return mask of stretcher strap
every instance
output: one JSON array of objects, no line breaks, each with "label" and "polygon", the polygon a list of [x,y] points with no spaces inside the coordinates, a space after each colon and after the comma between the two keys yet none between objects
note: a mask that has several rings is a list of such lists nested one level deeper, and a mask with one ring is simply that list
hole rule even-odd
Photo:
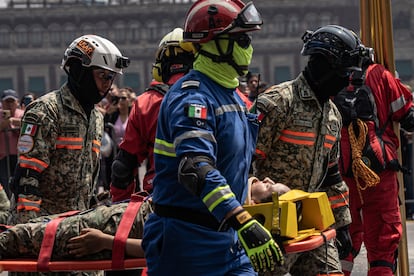
[{"label": "stretcher strap", "polygon": [[120,270],[125,269],[125,251],[126,241],[128,237],[134,221],[138,213],[140,207],[144,198],[143,196],[137,194],[133,194],[129,203],[122,217],[116,233],[114,238],[112,250],[112,269],[116,270]]},{"label": "stretcher strap", "polygon": [[67,217],[74,215],[81,211],[70,211],[60,215],[60,216],[52,220],[47,224],[41,246],[38,259],[37,270],[40,272],[46,272],[50,271],[49,267],[49,263],[51,258],[52,253],[56,234],[57,228],[61,221]]}]

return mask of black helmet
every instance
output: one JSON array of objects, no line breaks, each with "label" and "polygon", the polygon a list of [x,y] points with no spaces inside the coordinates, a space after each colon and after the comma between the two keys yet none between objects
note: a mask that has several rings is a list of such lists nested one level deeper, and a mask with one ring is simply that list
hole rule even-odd
[{"label": "black helmet", "polygon": [[349,71],[360,71],[362,58],[367,54],[368,56],[367,49],[361,42],[357,35],[352,31],[340,26],[334,25],[328,25],[318,29],[315,31],[306,31],[302,38],[304,44],[301,53],[303,56],[318,54],[325,56],[334,69]]}]

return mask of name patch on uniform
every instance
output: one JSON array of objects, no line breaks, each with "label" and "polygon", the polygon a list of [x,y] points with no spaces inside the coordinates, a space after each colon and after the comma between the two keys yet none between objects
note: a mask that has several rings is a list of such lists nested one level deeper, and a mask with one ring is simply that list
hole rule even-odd
[{"label": "name patch on uniform", "polygon": [[310,129],[313,125],[311,121],[302,120],[298,119],[297,119],[293,121],[293,124],[296,126],[309,127]]},{"label": "name patch on uniform", "polygon": [[203,119],[203,120],[207,119],[207,108],[204,106],[196,104],[189,104],[187,108],[187,116],[190,118],[199,119]]},{"label": "name patch on uniform", "polygon": [[24,123],[21,129],[21,133],[22,135],[26,135],[35,136],[36,135],[38,126],[34,124]]},{"label": "name patch on uniform", "polygon": [[19,139],[17,144],[17,148],[19,153],[27,153],[31,151],[33,149],[34,143],[33,137],[29,135],[21,135]]}]

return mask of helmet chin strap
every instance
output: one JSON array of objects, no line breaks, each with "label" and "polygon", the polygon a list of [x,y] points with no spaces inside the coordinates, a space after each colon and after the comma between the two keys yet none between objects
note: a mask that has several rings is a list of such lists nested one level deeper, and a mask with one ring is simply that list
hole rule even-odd
[{"label": "helmet chin strap", "polygon": [[248,69],[248,66],[242,66],[235,63],[233,56],[233,52],[234,40],[230,39],[229,40],[228,48],[225,54],[224,52],[223,52],[218,39],[214,39],[215,43],[220,55],[216,55],[208,52],[202,49],[198,50],[200,54],[208,57],[217,63],[227,63],[235,69],[239,76],[243,76]]}]

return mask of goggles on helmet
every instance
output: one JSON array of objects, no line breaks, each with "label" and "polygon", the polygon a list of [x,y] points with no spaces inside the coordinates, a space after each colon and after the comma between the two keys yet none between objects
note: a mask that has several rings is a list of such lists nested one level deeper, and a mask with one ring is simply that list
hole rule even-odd
[{"label": "goggles on helmet", "polygon": [[234,31],[234,30],[241,31],[246,30],[246,31],[254,29],[259,29],[259,26],[263,24],[263,21],[259,13],[256,8],[252,2],[250,2],[246,4],[246,5],[240,12],[232,23],[219,33],[220,34],[228,33]]}]

